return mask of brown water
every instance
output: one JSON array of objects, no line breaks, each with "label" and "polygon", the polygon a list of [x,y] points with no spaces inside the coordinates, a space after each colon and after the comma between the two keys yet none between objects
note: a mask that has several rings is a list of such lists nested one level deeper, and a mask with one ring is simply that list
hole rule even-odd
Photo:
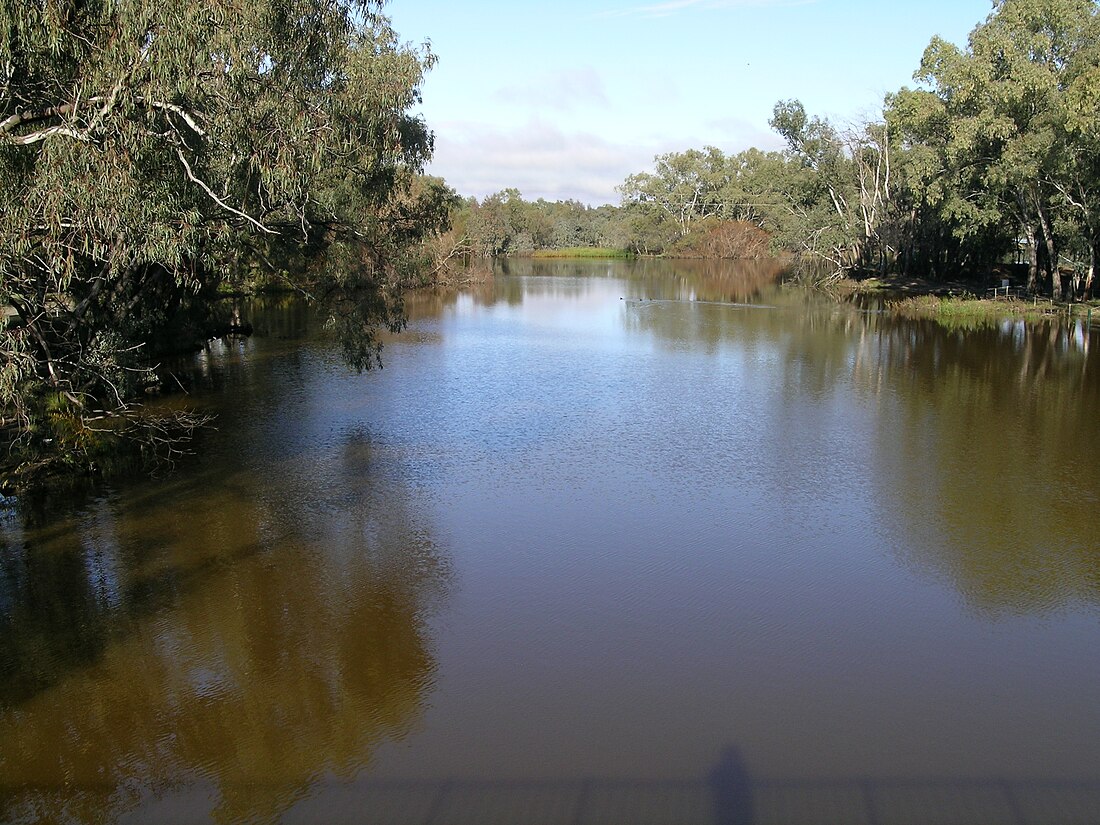
[{"label": "brown water", "polygon": [[0,520],[0,819],[9,822],[754,823],[1100,823],[1100,425],[1099,340],[1081,325],[951,331],[777,287],[766,266],[600,263],[511,264],[494,282],[462,295],[411,299],[409,330],[388,343],[383,372],[351,374],[304,307],[287,302],[254,308],[257,336],[198,356],[196,402],[220,418],[172,476],[106,483],[80,493],[3,501]]}]

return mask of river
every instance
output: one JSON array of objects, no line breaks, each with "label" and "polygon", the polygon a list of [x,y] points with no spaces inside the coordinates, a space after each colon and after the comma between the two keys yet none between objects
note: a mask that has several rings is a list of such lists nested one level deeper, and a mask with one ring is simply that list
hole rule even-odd
[{"label": "river", "polygon": [[309,309],[275,298],[252,306],[253,338],[212,344],[186,365],[195,385],[186,402],[218,416],[173,471],[97,482],[74,490],[0,500],[0,820],[14,823],[49,822],[708,823],[1094,823],[1100,820],[1100,371],[1097,332],[1080,324],[950,329],[780,285],[772,266],[717,263],[508,261],[491,281],[460,293],[411,295],[408,330],[386,340],[382,371],[350,372]]}]

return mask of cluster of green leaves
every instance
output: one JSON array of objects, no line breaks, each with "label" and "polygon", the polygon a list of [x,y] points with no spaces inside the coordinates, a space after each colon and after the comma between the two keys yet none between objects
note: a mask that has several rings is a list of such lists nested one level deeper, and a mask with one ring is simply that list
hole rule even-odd
[{"label": "cluster of green leaves", "polygon": [[470,198],[461,203],[453,218],[454,233],[462,239],[469,254],[480,257],[494,257],[506,255],[524,255],[543,250],[562,250],[576,248],[602,248],[625,249],[625,240],[619,222],[618,210],[613,206],[590,207],[573,200],[551,202],[541,198],[534,202],[526,201],[517,189],[504,189],[481,200]]},{"label": "cluster of green leaves", "polygon": [[654,171],[632,175],[620,186],[630,242],[641,251],[669,251],[707,220],[746,221],[768,231],[774,248],[796,251],[828,264],[837,275],[855,270],[889,271],[945,277],[980,274],[1022,252],[1028,256],[1028,286],[1036,290],[1045,281],[1056,298],[1062,294],[1061,266],[1075,269],[1081,293],[1090,290],[1100,255],[1100,11],[1096,0],[997,0],[989,17],[975,28],[965,51],[934,38],[915,76],[921,86],[887,96],[883,120],[840,129],[826,120],[809,116],[799,101],[780,101],[770,123],[788,144],[783,154],[750,150],[730,157],[713,147],[657,156]]},{"label": "cluster of green leaves", "polygon": [[455,195],[440,184],[417,177],[431,153],[432,137],[422,120],[409,114],[433,55],[402,44],[374,0],[257,0],[211,3],[204,0],[0,0],[0,177],[5,195],[0,217],[0,351],[0,423],[18,442],[33,430],[46,398],[62,398],[76,417],[95,409],[121,409],[150,377],[149,369],[162,351],[198,340],[214,328],[218,290],[262,270],[289,278],[288,285],[327,302],[353,362],[362,368],[378,357],[374,327],[402,325],[397,289],[422,262],[419,243],[445,229]]},{"label": "cluster of green leaves", "polygon": [[669,153],[656,157],[654,171],[629,176],[619,188],[631,247],[644,254],[685,252],[697,246],[696,236],[710,232],[717,224],[742,223],[766,229],[776,240],[777,248],[783,246],[788,222],[788,205],[785,195],[801,166],[783,153],[750,149],[728,157],[714,146],[701,150]]},{"label": "cluster of green leaves", "polygon": [[[667,162],[661,174],[631,176],[632,186],[644,180],[653,181],[648,191],[667,191],[662,200],[648,193],[621,207],[610,206],[590,207],[575,201],[526,201],[517,189],[507,189],[480,200],[471,198],[460,203],[454,213],[449,247],[461,250],[466,256],[485,257],[536,255],[580,257],[597,257],[663,254],[684,257],[757,257],[768,252],[767,238],[761,241],[758,228],[762,211],[755,206],[745,205],[743,197],[729,195],[731,183],[771,187],[767,175],[728,173],[725,188],[718,184],[699,199],[697,212],[672,206],[676,195],[666,193],[675,190],[680,183],[671,170],[677,168],[686,176],[694,175],[690,163],[701,153],[688,152],[686,159],[673,153],[662,157]],[[707,149],[715,165],[757,169],[787,163],[782,155],[753,150],[728,160],[716,149]],[[763,192],[753,192],[754,201],[762,200]]]},{"label": "cluster of green leaves", "polygon": [[916,77],[922,87],[903,90],[887,99],[886,120],[911,161],[906,168],[911,208],[928,219],[940,221],[963,246],[976,246],[1007,237],[1014,246],[1018,239],[1029,260],[1028,286],[1035,289],[1044,278],[1055,298],[1062,297],[1060,266],[1069,262],[1082,271],[1087,290],[1095,273],[1100,242],[1100,117],[1095,95],[1100,88],[1100,6],[1093,0],[999,0],[989,18],[972,32],[966,51],[936,38],[929,44]]}]

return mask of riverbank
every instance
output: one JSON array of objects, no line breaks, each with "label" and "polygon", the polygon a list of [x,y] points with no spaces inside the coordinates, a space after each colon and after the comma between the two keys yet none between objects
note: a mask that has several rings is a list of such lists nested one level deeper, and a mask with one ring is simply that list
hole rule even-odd
[{"label": "riverbank", "polygon": [[898,315],[912,319],[933,319],[952,327],[986,325],[1009,319],[1018,319],[1032,322],[1081,319],[1091,324],[1094,317],[1100,322],[1100,300],[1057,302],[1042,296],[996,295],[986,279],[974,281],[934,281],[916,277],[887,276],[862,279],[846,279],[837,285],[838,290],[850,295],[879,295],[884,297],[886,308]]},{"label": "riverbank", "polygon": [[1096,302],[1067,304],[1054,302],[1049,299],[998,298],[979,298],[971,296],[947,297],[932,295],[922,295],[887,303],[896,314],[913,319],[930,318],[950,326],[972,326],[999,322],[1009,318],[1035,322],[1081,319],[1091,324],[1094,315],[1100,320],[1100,307]]},{"label": "riverbank", "polygon": [[[628,250],[610,248],[588,247],[576,247],[574,248],[537,250],[530,253],[529,257],[537,259],[556,258],[574,258],[625,259],[637,257]],[[515,257],[525,257],[521,255]]]},{"label": "riverbank", "polygon": [[962,280],[936,281],[919,277],[892,275],[863,278],[849,277],[837,282],[836,287],[843,291],[855,294],[879,294],[905,296],[924,296],[957,297],[979,294],[982,289],[982,282]]}]

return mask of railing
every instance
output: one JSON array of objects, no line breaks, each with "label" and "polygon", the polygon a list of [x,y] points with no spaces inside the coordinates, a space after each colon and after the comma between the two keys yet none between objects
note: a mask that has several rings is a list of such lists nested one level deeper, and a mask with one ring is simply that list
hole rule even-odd
[{"label": "railing", "polygon": [[[249,803],[268,795],[276,799],[281,825],[308,825],[318,822],[364,825],[814,825],[821,822],[860,825],[1060,825],[1100,823],[1100,781],[1088,778],[1061,780],[1044,778],[934,779],[859,778],[828,780],[756,779],[732,764],[715,770],[710,777],[680,781],[652,781],[623,779],[525,780],[322,780],[303,788],[253,782],[188,785],[138,795],[127,804],[113,788],[103,787],[104,811],[120,822],[208,821],[212,804],[228,797],[244,807],[226,814],[226,819],[247,818]],[[35,815],[54,810],[95,810],[94,790],[79,787],[23,789],[4,788],[0,779],[0,802],[9,791],[10,804],[0,808],[13,822],[44,821]]]}]

